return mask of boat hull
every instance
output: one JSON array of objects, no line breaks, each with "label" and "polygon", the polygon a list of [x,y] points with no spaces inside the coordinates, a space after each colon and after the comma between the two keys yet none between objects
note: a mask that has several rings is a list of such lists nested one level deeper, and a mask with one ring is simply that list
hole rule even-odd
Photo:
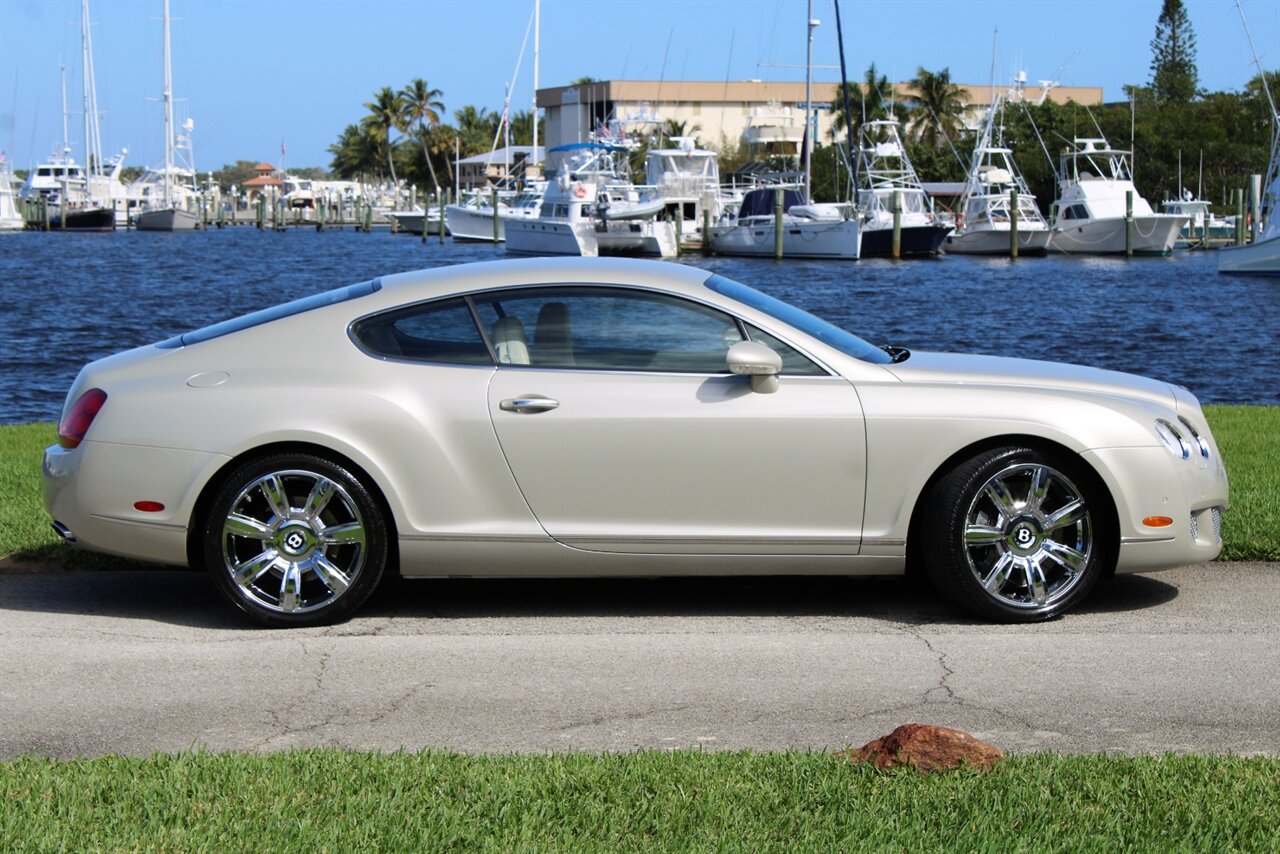
[{"label": "boat hull", "polygon": [[[851,260],[857,260],[865,249],[863,231],[856,219],[834,222],[802,223],[783,223],[783,258],[821,258]],[[757,257],[774,257],[776,234],[774,223],[712,226],[708,237],[712,252],[723,255]]]},{"label": "boat hull", "polygon": [[506,251],[514,254],[537,255],[567,255],[585,257],[596,257],[602,255],[634,255],[654,257],[673,257],[677,254],[674,223],[668,222],[626,223],[610,223],[607,229],[601,231],[591,221],[571,222],[513,219],[507,222]]},{"label": "boat hull", "polygon": [[57,230],[85,232],[110,232],[115,230],[116,221],[114,211],[110,208],[91,208],[80,210],[73,210],[50,217],[50,230]]},{"label": "boat hull", "polygon": [[[1050,232],[1049,251],[1070,254],[1124,254],[1126,250],[1126,223],[1123,217],[1091,220],[1080,225],[1056,226]],[[1181,215],[1152,214],[1148,216],[1135,216],[1133,222],[1132,250],[1134,254],[1149,255],[1165,255],[1171,251],[1188,217]]]},{"label": "boat hull", "polygon": [[400,211],[402,212],[388,212],[386,216],[396,222],[398,231],[421,236],[423,232],[425,219],[425,227],[427,235],[440,235],[441,222],[438,215],[433,216],[418,212]]},{"label": "boat hull", "polygon": [[[1010,251],[1010,230],[1007,226],[1003,229],[995,228],[987,228],[953,233],[945,239],[943,246],[946,252],[958,254],[1007,255]],[[1046,254],[1050,233],[1044,226],[1036,229],[1018,229],[1018,250],[1020,255],[1042,255]]]},{"label": "boat hull", "polygon": [[1250,244],[1224,247],[1218,251],[1218,273],[1276,275],[1280,275],[1280,235]]},{"label": "boat hull", "polygon": [[[445,219],[448,232],[456,242],[494,242],[494,218],[491,210],[483,211],[456,205],[446,206]],[[508,218],[500,214],[498,218],[497,241],[502,242],[506,240],[506,223]]]},{"label": "boat hull", "polygon": [[159,231],[168,232],[191,231],[198,229],[200,222],[196,215],[184,210],[173,208],[146,211],[138,215],[135,226],[139,231]]},{"label": "boat hull", "polygon": [[[909,256],[927,256],[937,254],[947,236],[951,230],[949,226],[937,224],[914,226],[903,226],[900,231],[900,255],[904,257]],[[892,257],[893,235],[892,226],[884,227],[863,227],[862,234],[862,244],[861,257]]]}]

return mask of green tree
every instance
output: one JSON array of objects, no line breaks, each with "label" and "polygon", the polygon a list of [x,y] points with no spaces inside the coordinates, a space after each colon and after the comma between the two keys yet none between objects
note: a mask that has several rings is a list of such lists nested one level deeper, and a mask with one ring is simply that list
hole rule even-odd
[{"label": "green tree", "polygon": [[427,124],[433,128],[440,125],[440,114],[445,108],[441,99],[443,95],[441,90],[430,87],[426,81],[421,78],[415,78],[404,89],[401,94],[404,104],[404,117],[408,124],[416,123],[417,127],[416,139],[430,174],[432,186],[438,191],[440,187],[431,158],[431,149],[424,129]]},{"label": "green tree", "polygon": [[463,157],[490,151],[502,117],[496,113],[490,113],[487,109],[468,105],[454,112],[454,116]]},{"label": "green tree", "polygon": [[861,84],[848,82],[842,83],[832,103],[833,121],[831,133],[833,140],[840,139],[846,128],[846,119],[843,88],[848,87],[852,124],[855,134],[859,134],[864,122],[889,118],[889,106],[893,100],[893,91],[886,75],[878,74],[873,62],[864,73],[864,80]]},{"label": "green tree", "polygon": [[915,93],[915,107],[912,118],[906,127],[908,137],[923,147],[936,151],[949,148],[947,140],[956,141],[963,126],[963,115],[966,104],[966,94],[963,88],[952,83],[949,67],[933,73],[920,66],[915,77],[910,81]]},{"label": "green tree", "polygon": [[1187,103],[1197,94],[1198,76],[1196,65],[1196,42],[1189,18],[1181,0],[1163,0],[1162,10],[1157,22],[1155,36],[1150,45],[1152,51],[1151,86],[1159,102]]},{"label": "green tree", "polygon": [[327,149],[332,154],[331,169],[334,174],[343,179],[358,179],[363,182],[367,175],[371,173],[380,177],[380,167],[382,155],[380,143],[365,124],[348,124],[340,134],[338,140]]},{"label": "green tree", "polygon": [[395,168],[394,159],[397,142],[392,136],[393,131],[402,134],[407,126],[407,114],[406,103],[401,93],[397,93],[389,87],[384,87],[374,94],[374,100],[363,104],[368,113],[362,121],[363,125],[380,148],[388,165],[393,185],[398,186],[399,182]]}]

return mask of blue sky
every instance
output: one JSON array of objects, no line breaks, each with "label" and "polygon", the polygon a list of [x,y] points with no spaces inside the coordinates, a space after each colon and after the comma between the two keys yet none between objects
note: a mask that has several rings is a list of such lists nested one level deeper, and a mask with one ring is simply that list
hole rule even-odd
[{"label": "blue sky", "polygon": [[[181,113],[194,118],[196,165],[204,171],[240,159],[279,161],[281,140],[288,143],[287,166],[328,166],[327,148],[345,125],[361,118],[363,105],[380,86],[400,87],[416,76],[443,90],[448,113],[468,103],[500,111],[506,84],[511,80],[534,2],[528,0],[172,0],[174,85]],[[909,79],[919,65],[934,70],[949,66],[956,81],[985,84],[991,74],[993,29],[999,32],[995,66],[998,82],[1025,68],[1031,82],[1050,77],[1066,85],[1103,86],[1108,100],[1122,98],[1121,85],[1148,81],[1151,41],[1161,0],[842,0],[847,58],[853,77],[873,62],[893,80]],[[586,74],[601,79],[802,80],[804,59],[805,0],[542,0],[540,86],[556,86]],[[0,145],[19,169],[47,156],[61,137],[60,56],[68,68],[68,97],[76,112],[80,101],[80,0],[0,0]],[[129,147],[128,165],[162,161],[161,54],[161,0],[90,0],[103,141],[108,153]],[[1201,86],[1236,91],[1256,72],[1233,0],[1186,0],[1197,43]],[[1280,67],[1280,0],[1246,0],[1244,6],[1258,50],[1269,70]],[[831,0],[815,0],[815,64],[837,64]],[[532,38],[513,94],[513,107],[527,110],[532,100]],[[817,69],[815,80],[837,80],[836,70]],[[80,142],[78,111],[71,119],[73,143]]]}]

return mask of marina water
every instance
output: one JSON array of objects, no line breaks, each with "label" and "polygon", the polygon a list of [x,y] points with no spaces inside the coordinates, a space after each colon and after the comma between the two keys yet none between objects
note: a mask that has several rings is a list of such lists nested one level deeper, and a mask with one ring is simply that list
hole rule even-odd
[{"label": "marina water", "polygon": [[[1072,362],[1147,375],[1189,387],[1203,402],[1280,405],[1280,279],[1218,275],[1214,252],[1178,252],[1166,258],[1068,257],[1010,259],[952,255],[930,260],[847,262],[686,257],[679,260],[731,277],[811,311],[870,340],[921,350],[957,351]],[[183,234],[148,233],[70,234],[28,232],[0,235],[0,424],[56,420],[72,379],[87,361],[305,295],[395,272],[507,257],[501,246],[445,243],[383,232],[291,230],[283,234],[244,227]]]}]

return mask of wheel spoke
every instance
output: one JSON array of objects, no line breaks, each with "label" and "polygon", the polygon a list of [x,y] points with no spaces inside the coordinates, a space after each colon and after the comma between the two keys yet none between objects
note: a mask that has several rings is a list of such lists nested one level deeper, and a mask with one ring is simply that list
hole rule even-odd
[{"label": "wheel spoke", "polygon": [[273,474],[261,482],[261,492],[277,518],[284,519],[289,517],[291,510],[288,498],[281,479],[279,475]]},{"label": "wheel spoke", "polygon": [[263,522],[241,514],[234,513],[228,516],[224,524],[224,534],[259,540],[265,540],[270,538],[272,534],[270,527]]},{"label": "wheel spoke", "polygon": [[982,580],[982,585],[987,592],[997,596],[1006,584],[1014,564],[1014,556],[1006,552],[998,560],[986,578]]},{"label": "wheel spoke", "polygon": [[985,493],[995,506],[1003,519],[1007,519],[1013,516],[1016,511],[1015,503],[1004,481],[998,478],[993,478],[986,486]]},{"label": "wheel spoke", "polygon": [[317,519],[327,506],[336,492],[337,486],[327,478],[320,478],[315,483],[303,507],[303,514],[309,519]]},{"label": "wheel spoke", "polygon": [[994,526],[975,524],[970,524],[965,530],[965,542],[968,547],[973,547],[994,545],[1002,540],[1004,536],[1003,530]]},{"label": "wheel spoke", "polygon": [[311,568],[319,579],[334,596],[346,591],[350,584],[350,578],[323,555],[316,555],[311,564]]},{"label": "wheel spoke", "polygon": [[299,565],[295,562],[290,562],[282,575],[280,586],[279,605],[287,613],[292,613],[302,606],[301,591],[301,577]]},{"label": "wheel spoke", "polygon": [[1045,540],[1042,544],[1042,548],[1046,555],[1062,566],[1073,575],[1084,571],[1087,564],[1087,556],[1074,548],[1052,540]]},{"label": "wheel spoke", "polygon": [[1027,509],[1037,511],[1041,509],[1044,501],[1053,482],[1052,474],[1044,466],[1036,466],[1033,470],[1033,476],[1029,488],[1027,503]]},{"label": "wheel spoke", "polygon": [[262,552],[250,559],[238,564],[233,568],[232,577],[236,584],[242,587],[247,587],[255,582],[274,565],[277,555],[276,551],[270,549]]},{"label": "wheel spoke", "polygon": [[1034,558],[1028,558],[1023,561],[1023,567],[1029,596],[1036,605],[1044,605],[1047,599],[1046,579],[1038,561]]},{"label": "wheel spoke", "polygon": [[1088,515],[1088,508],[1081,499],[1075,499],[1046,518],[1044,527],[1049,532],[1073,525]]},{"label": "wheel spoke", "polygon": [[321,529],[317,533],[317,537],[322,544],[329,545],[354,544],[361,545],[365,542],[365,529],[359,521]]}]

